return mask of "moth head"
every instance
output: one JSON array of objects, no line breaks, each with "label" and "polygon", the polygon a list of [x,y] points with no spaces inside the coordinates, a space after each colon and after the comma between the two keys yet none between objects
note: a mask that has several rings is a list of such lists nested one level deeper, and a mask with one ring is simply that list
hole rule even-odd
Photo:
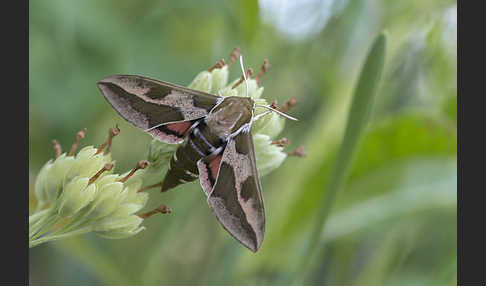
[{"label": "moth head", "polygon": [[255,105],[254,101],[249,97],[228,96],[224,98],[224,100],[214,108],[206,118],[206,122],[213,132],[222,137],[227,137],[240,129],[243,125],[248,124],[252,121],[253,113]]},{"label": "moth head", "polygon": [[[250,98],[248,92],[248,82],[246,73],[244,68],[242,55],[240,55],[240,65],[242,72],[242,76],[246,85],[246,98],[251,100],[252,111],[251,115],[252,113],[250,124],[251,126],[251,123],[256,121],[260,118],[270,113],[270,112],[274,112],[283,117],[292,120],[297,121],[297,119],[284,113],[284,112],[288,107],[283,110],[282,109],[278,110],[273,107],[275,106],[259,105],[255,104]],[[263,113],[253,117],[254,111],[256,107],[260,107],[268,109],[267,110],[267,111]],[[265,59],[262,69],[258,75],[256,80],[257,82],[259,81],[259,77],[263,74],[268,67],[268,63]]]}]

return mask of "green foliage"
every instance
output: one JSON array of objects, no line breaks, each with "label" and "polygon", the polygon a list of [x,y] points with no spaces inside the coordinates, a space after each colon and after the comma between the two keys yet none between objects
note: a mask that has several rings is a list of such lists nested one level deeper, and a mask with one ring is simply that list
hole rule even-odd
[{"label": "green foliage", "polygon": [[[294,96],[299,104],[287,113],[298,118],[298,122],[287,121],[281,134],[291,141],[285,152],[304,144],[307,158],[286,158],[282,166],[262,179],[267,219],[265,241],[255,255],[239,245],[221,228],[208,206],[197,181],[163,194],[152,192],[144,210],[151,210],[162,202],[174,211],[162,219],[156,215],[143,223],[147,229],[127,239],[106,240],[92,233],[30,248],[30,281],[39,285],[65,285],[65,278],[75,285],[288,285],[304,255],[316,222],[315,215],[329,195],[331,181],[340,179],[335,170],[340,165],[350,173],[343,177],[320,239],[325,255],[316,259],[316,270],[310,277],[319,285],[454,285],[456,280],[456,141],[457,99],[455,37],[455,1],[330,1],[331,6],[323,6],[326,1],[305,1],[292,8],[269,8],[270,1],[71,1],[32,1],[29,6],[29,166],[32,194],[36,177],[44,163],[55,156],[49,142],[55,138],[64,146],[71,144],[73,130],[88,129],[85,142],[104,142],[106,130],[118,123],[122,131],[111,149],[118,170],[130,170],[135,162],[148,157],[151,138],[126,122],[107,104],[96,87],[98,79],[111,74],[140,74],[187,86],[199,71],[206,69],[222,58],[227,59],[232,48],[240,45],[246,66],[258,70],[266,57],[272,66],[262,79],[266,100],[277,99],[280,104]],[[352,103],[360,74],[376,35],[384,29],[388,30],[385,65],[372,109]],[[311,27],[320,28],[300,38],[290,37],[279,23],[287,23],[294,29],[306,20],[315,22]],[[355,146],[341,145],[347,124],[360,125],[361,143]],[[370,122],[361,121],[357,107],[369,110]],[[229,79],[240,77],[240,69],[234,65],[230,70]],[[354,157],[348,167],[342,156]],[[279,14],[287,9],[292,12],[286,18]]]},{"label": "green foliage", "polygon": [[334,165],[329,182],[326,187],[326,194],[321,201],[317,213],[315,224],[306,250],[303,256],[301,265],[297,270],[303,275],[296,280],[299,285],[306,282],[307,272],[314,269],[314,260],[316,256],[320,256],[322,251],[321,237],[336,196],[341,189],[344,182],[347,178],[354,159],[355,154],[363,132],[368,123],[376,92],[379,85],[384,64],[386,51],[386,34],[382,33],[375,40],[367,56],[354,92],[346,123],[346,129],[335,160],[333,164]]}]

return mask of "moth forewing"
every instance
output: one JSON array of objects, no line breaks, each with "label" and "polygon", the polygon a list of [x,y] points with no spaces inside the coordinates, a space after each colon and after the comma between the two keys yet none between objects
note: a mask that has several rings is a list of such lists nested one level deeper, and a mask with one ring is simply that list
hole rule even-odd
[{"label": "moth forewing", "polygon": [[98,83],[98,87],[105,98],[122,117],[137,127],[141,128],[149,133],[156,138],[167,143],[180,143],[183,139],[184,134],[197,119],[203,118],[220,102],[221,97],[186,88],[169,83],[145,77],[133,75],[113,75],[102,79]]},{"label": "moth forewing", "polygon": [[[265,216],[263,200],[260,183],[257,170],[251,133],[249,127],[243,128],[237,135],[229,139],[222,157],[216,181],[208,198],[208,204],[214,212],[218,220],[227,231],[236,239],[252,251],[255,252],[259,249],[263,240],[265,228]],[[201,180],[201,185],[206,184],[207,189],[207,182]]]}]

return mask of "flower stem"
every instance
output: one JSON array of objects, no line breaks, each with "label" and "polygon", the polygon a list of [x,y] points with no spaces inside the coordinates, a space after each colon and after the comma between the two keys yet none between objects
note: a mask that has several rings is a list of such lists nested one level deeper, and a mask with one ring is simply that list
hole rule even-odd
[{"label": "flower stem", "polygon": [[80,226],[85,224],[85,223],[90,220],[87,220],[83,217],[89,212],[87,209],[86,211],[82,211],[78,213],[73,217],[72,217],[70,221],[64,225],[54,232],[51,234],[55,235],[58,235],[64,233],[66,233]]},{"label": "flower stem", "polygon": [[31,235],[29,241],[31,241],[44,234],[52,227],[60,221],[61,217],[56,213],[51,216],[48,217],[43,223],[39,225],[37,230],[36,228]]},{"label": "flower stem", "polygon": [[52,207],[43,212],[43,213],[40,212],[29,217],[29,237],[32,237],[38,233],[45,225],[55,214]]},{"label": "flower stem", "polygon": [[57,235],[50,235],[44,236],[44,237],[29,241],[29,248],[31,248],[40,244],[43,243],[60,239],[75,235],[86,233],[90,231],[91,231],[91,226],[86,226],[88,227],[81,228],[77,230]]},{"label": "flower stem", "polygon": [[35,213],[29,216],[29,226],[32,225],[45,217],[45,216],[49,211],[49,209],[45,209]]}]

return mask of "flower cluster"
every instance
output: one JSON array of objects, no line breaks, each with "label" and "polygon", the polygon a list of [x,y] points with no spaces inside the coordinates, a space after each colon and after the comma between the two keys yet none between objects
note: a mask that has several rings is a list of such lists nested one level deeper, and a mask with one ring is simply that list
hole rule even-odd
[{"label": "flower cluster", "polygon": [[[153,176],[159,177],[168,167],[171,158],[179,145],[164,143],[155,139],[151,142],[148,152],[148,161],[140,161],[134,169],[121,175],[113,173],[114,165],[110,152],[113,137],[120,132],[119,127],[110,128],[108,140],[97,148],[90,146],[85,147],[75,154],[79,142],[85,135],[85,130],[79,132],[69,153],[63,153],[59,144],[53,140],[56,157],[45,164],[36,178],[35,187],[35,195],[37,199],[37,209],[29,218],[29,246],[32,247],[45,242],[89,232],[94,232],[106,238],[125,238],[136,234],[145,228],[141,224],[144,219],[156,213],[171,213],[170,209],[164,205],[143,214],[135,214],[146,205],[148,198],[146,190],[160,185],[160,183],[142,187]],[[264,89],[260,84],[261,77],[269,67],[268,61],[265,61],[255,78],[250,78],[253,72],[250,68],[245,75],[228,83],[229,68],[239,55],[239,48],[232,50],[228,64],[222,59],[209,69],[199,73],[188,87],[197,90],[223,96],[250,96],[259,106],[269,106],[266,100],[261,97]],[[276,113],[257,106],[254,116],[267,112],[251,125],[258,171],[260,176],[264,176],[280,166],[288,156],[305,156],[301,146],[292,152],[283,152],[284,147],[288,142],[287,138],[275,139],[284,128],[285,119]],[[270,107],[283,113],[297,103],[292,98],[279,108],[275,100]]]},{"label": "flower cluster", "polygon": [[[122,238],[132,236],[145,228],[140,224],[148,214],[138,215],[134,214],[144,207],[148,199],[148,193],[138,192],[142,185],[143,170],[148,166],[148,161],[140,161],[134,169],[122,175],[113,173],[114,165],[110,152],[112,138],[121,131],[117,128],[110,128],[108,140],[98,148],[91,146],[84,147],[75,155],[74,153],[80,140],[85,136],[86,130],[78,132],[76,140],[68,154],[62,153],[60,145],[55,141],[53,141],[56,154],[56,159],[48,161],[42,168],[36,179],[35,186],[35,195],[37,199],[37,210],[29,218],[29,245],[32,247],[41,243],[83,233],[94,232],[106,238]],[[161,208],[161,212],[169,212],[168,208]]]}]

